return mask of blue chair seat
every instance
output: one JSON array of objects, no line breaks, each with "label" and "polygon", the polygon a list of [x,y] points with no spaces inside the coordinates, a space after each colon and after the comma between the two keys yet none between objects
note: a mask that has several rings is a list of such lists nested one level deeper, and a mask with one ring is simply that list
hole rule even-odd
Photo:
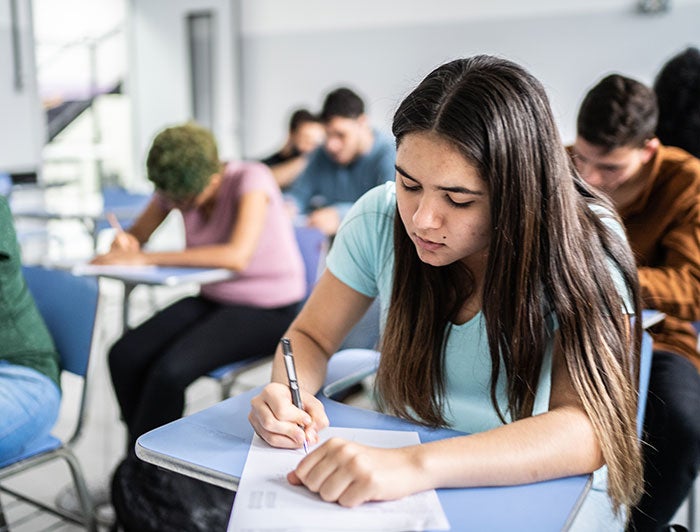
[{"label": "blue chair seat", "polygon": [[62,444],[61,440],[51,435],[47,435],[25,448],[23,452],[18,455],[13,456],[0,461],[0,468],[3,468],[8,465],[18,463],[28,458],[58,449]]}]

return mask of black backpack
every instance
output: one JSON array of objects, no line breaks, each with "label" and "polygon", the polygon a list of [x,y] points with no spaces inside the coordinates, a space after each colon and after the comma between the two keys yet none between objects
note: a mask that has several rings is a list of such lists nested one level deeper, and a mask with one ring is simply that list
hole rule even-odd
[{"label": "black backpack", "polygon": [[206,532],[226,529],[235,494],[230,490],[173,472],[161,469],[138,459],[134,453],[129,453],[116,469],[112,481],[112,501],[116,517],[115,529],[127,532]]}]

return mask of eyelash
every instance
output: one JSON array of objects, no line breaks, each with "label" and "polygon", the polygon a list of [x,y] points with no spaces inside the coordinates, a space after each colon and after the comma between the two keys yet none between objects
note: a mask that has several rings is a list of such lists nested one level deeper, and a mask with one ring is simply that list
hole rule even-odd
[{"label": "eyelash", "polygon": [[[449,205],[455,208],[465,208],[471,205],[474,201],[460,202],[456,202],[451,199],[449,195],[445,195],[445,199],[446,199]],[[420,186],[408,186],[402,179],[401,184],[403,189],[409,192],[416,192],[420,190]]]},{"label": "eyelash", "polygon": [[400,182],[402,186],[403,189],[407,191],[412,192],[418,191],[420,187],[418,186],[410,186],[406,184],[402,179]]},{"label": "eyelash", "polygon": [[473,203],[473,201],[461,202],[456,202],[452,200],[449,196],[446,196],[448,203],[452,206],[456,208],[465,208],[469,206]]}]

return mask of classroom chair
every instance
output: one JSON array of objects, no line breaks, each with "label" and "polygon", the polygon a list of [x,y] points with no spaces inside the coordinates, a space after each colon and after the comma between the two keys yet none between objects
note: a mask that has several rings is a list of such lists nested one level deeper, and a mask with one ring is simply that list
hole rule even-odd
[{"label": "classroom chair", "polygon": [[[84,525],[90,531],[97,531],[93,505],[89,495],[79,462],[71,450],[81,433],[85,413],[88,365],[92,342],[98,298],[97,280],[93,278],[77,277],[64,271],[24,266],[23,272],[30,291],[55,343],[59,356],[62,371],[72,373],[84,379],[76,425],[70,438],[65,441],[50,435],[33,444],[20,455],[0,462],[0,490],[62,518]],[[2,484],[2,481],[14,475],[42,465],[55,459],[63,459],[69,467],[83,513],[81,520],[61,509],[49,506]],[[5,519],[0,507],[0,528]]]},{"label": "classroom chair", "polygon": [[641,439],[642,435],[643,425],[647,399],[653,352],[653,344],[651,335],[647,331],[643,331],[640,355],[639,382],[638,395],[637,429],[638,435]]},{"label": "classroom chair", "polygon": [[[325,256],[328,245],[328,238],[320,231],[314,227],[295,227],[295,235],[304,263],[307,289],[304,299],[308,297],[325,265]],[[262,353],[261,354],[223,366],[209,373],[208,376],[218,381],[220,386],[220,395],[222,400],[229,397],[231,390],[240,374],[271,361],[274,354]]]},{"label": "classroom chair", "polygon": [[363,379],[377,372],[379,364],[380,352],[370,349],[353,348],[338,351],[329,359],[326,375],[322,389],[322,393],[325,397],[333,398],[343,394],[348,390],[361,383]]},{"label": "classroom chair", "polygon": [[695,525],[696,513],[696,486],[695,481],[690,490],[686,499],[687,503],[687,522],[686,527],[689,532],[694,532],[696,529]]}]

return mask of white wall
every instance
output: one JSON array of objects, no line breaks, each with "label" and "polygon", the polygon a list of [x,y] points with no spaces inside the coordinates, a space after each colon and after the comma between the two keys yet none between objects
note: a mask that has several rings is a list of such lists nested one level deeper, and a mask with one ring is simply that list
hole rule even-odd
[{"label": "white wall", "polygon": [[129,0],[129,22],[127,30],[129,46],[129,67],[125,90],[132,96],[134,133],[135,175],[143,175],[145,153],[154,135],[163,127],[188,120],[192,118],[186,26],[186,17],[190,13],[212,10],[216,17],[216,78],[215,105],[218,112],[213,129],[219,141],[219,147],[222,157],[238,156],[239,134],[238,116],[234,109],[237,99],[234,77],[236,69],[235,32],[231,31],[234,6],[230,0]]},{"label": "white wall", "polygon": [[[111,89],[122,77],[125,70],[125,48],[123,30],[126,5],[122,0],[33,0],[35,42],[39,90],[41,99],[89,99],[96,88],[100,90]],[[96,45],[95,72],[91,69],[90,44]],[[90,86],[94,82],[96,87]]]},{"label": "white wall", "polygon": [[349,83],[366,95],[375,124],[388,130],[395,105],[430,70],[448,59],[485,52],[509,57],[529,68],[546,85],[565,140],[573,140],[577,107],[585,91],[606,72],[616,70],[649,83],[666,58],[689,44],[700,45],[700,2],[675,0],[669,13],[657,15],[640,15],[633,0],[587,0],[488,1],[356,0],[342,3],[319,0],[245,0],[243,6],[243,89],[246,154],[258,157],[275,148],[283,137],[286,118],[291,107],[302,104],[320,107],[324,92],[340,83]]},{"label": "white wall", "polygon": [[17,2],[20,35],[21,79],[21,88],[16,88],[14,76],[12,31],[11,26],[10,2],[0,2],[0,89],[0,172],[18,173],[39,171],[40,152],[44,142],[46,133],[41,107],[37,93],[30,0],[21,0]]},{"label": "white wall", "polygon": [[[182,12],[190,7],[214,4],[231,18],[240,8],[241,49],[233,36],[228,44],[229,59],[222,59],[220,93],[233,93],[240,81],[242,107],[236,117],[236,94],[231,94],[230,105],[217,133],[225,154],[235,154],[239,141],[243,155],[252,159],[266,155],[282,143],[290,110],[302,105],[318,110],[327,91],[343,83],[352,86],[365,97],[373,123],[388,131],[394,109],[403,96],[434,67],[449,59],[479,53],[492,53],[512,59],[529,68],[547,87],[565,141],[573,140],[576,110],[584,92],[605,73],[616,70],[649,83],[664,60],[689,44],[700,46],[700,0],[674,0],[668,13],[647,16],[636,12],[636,0],[535,0],[526,3],[519,0],[355,0],[348,2],[321,0],[130,0],[134,25],[134,77],[130,92],[136,103],[137,143],[145,150],[146,140],[164,122],[184,119],[187,99],[186,88]],[[240,79],[235,78],[237,53],[241,52]],[[235,34],[235,23],[231,19],[231,33]]]}]

